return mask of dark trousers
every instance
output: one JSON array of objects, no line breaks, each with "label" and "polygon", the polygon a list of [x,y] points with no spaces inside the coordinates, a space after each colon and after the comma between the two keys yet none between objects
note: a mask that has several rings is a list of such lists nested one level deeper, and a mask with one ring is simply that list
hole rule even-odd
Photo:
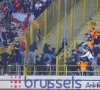
[{"label": "dark trousers", "polygon": [[15,59],[14,63],[18,62],[19,65],[21,62],[21,57],[20,53],[16,53],[15,58]]},{"label": "dark trousers", "polygon": [[3,61],[4,69],[4,74],[8,73],[7,72],[7,62],[5,61]]}]

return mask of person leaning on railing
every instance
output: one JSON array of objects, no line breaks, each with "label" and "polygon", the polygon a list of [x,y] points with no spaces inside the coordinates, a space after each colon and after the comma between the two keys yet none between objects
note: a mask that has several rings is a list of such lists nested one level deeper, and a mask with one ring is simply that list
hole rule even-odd
[{"label": "person leaning on railing", "polygon": [[[67,75],[75,75],[79,73],[77,73],[78,71],[79,66],[78,68],[77,63],[73,57],[70,57],[66,59],[70,61],[68,61],[63,64],[66,64],[67,68]],[[77,71],[77,72],[76,73],[76,71]]]},{"label": "person leaning on railing", "polygon": [[86,77],[86,70],[88,66],[88,61],[87,63],[86,58],[83,58],[82,61],[77,62],[77,64],[80,68],[81,72],[81,75],[85,75]]}]

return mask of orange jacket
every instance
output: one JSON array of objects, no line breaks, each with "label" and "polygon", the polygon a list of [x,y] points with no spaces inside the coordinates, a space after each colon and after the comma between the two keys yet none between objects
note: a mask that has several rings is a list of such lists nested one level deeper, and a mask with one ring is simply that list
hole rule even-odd
[{"label": "orange jacket", "polygon": [[98,30],[94,29],[96,30],[94,30],[90,33],[92,36],[94,38],[98,36]]},{"label": "orange jacket", "polygon": [[85,62],[81,61],[76,64],[82,69],[80,70],[86,70],[87,66],[88,66],[88,62]]},{"label": "orange jacket", "polygon": [[92,50],[93,48],[93,41],[87,41],[88,45]]},{"label": "orange jacket", "polygon": [[26,36],[23,35],[22,38],[21,45],[24,41],[24,48],[27,48],[27,40]]}]

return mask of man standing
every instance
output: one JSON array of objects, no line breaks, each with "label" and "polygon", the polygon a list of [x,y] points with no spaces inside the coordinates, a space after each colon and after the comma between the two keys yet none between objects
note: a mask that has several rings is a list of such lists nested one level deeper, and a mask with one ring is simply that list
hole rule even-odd
[{"label": "man standing", "polygon": [[7,74],[7,63],[8,59],[10,56],[8,53],[8,51],[6,51],[1,54],[0,55],[2,59],[2,62],[4,66],[4,74]]},{"label": "man standing", "polygon": [[14,47],[15,47],[15,61],[16,71],[16,75],[18,75],[19,71],[18,73],[19,68],[18,64],[19,66],[21,62],[21,56],[19,51],[20,43],[21,42],[17,41]]},{"label": "man standing", "polygon": [[36,64],[36,58],[34,54],[35,50],[39,49],[37,47],[37,45],[35,41],[31,46],[30,44],[28,56],[28,60],[27,65],[29,63],[31,56],[33,59],[33,63]]}]

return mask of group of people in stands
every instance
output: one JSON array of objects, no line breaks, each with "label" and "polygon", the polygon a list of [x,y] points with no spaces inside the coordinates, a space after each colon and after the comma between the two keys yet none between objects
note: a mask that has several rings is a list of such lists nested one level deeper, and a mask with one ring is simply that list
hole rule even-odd
[{"label": "group of people in stands", "polygon": [[[6,22],[4,25],[3,21],[7,19],[11,14],[12,13],[22,13],[26,14],[27,13],[34,14],[35,18],[36,19],[49,5],[54,1],[52,0],[11,0],[13,1],[9,0],[8,1],[6,0],[2,0],[0,3],[0,45],[5,46],[9,46],[16,38],[17,37],[22,34],[25,29],[26,31],[26,29],[29,25],[31,22],[22,22],[15,25],[11,23],[11,21],[6,24]],[[34,25],[34,22],[33,23]]]},{"label": "group of people in stands", "polygon": [[[9,46],[16,38],[17,37],[21,35],[25,29],[29,26],[30,22],[27,23],[23,22],[19,23],[15,25],[11,23],[11,20],[10,22],[6,24],[6,22],[4,25],[3,21],[7,19],[12,13],[21,13],[25,14],[27,13],[34,14],[35,18],[36,19],[50,4],[54,1],[52,0],[1,0],[0,3],[0,45],[3,46]],[[4,72],[6,75],[7,71],[7,63],[10,64],[14,64],[12,65],[16,66],[16,74],[18,74],[18,65],[21,64],[23,65],[26,64],[26,66],[29,62],[26,62],[27,59],[25,54],[24,53],[25,49],[26,51],[27,45],[27,41],[25,36],[22,36],[21,40],[16,42],[16,43],[12,48],[12,53],[10,54],[6,54],[9,52],[7,51],[1,54],[1,58],[0,63],[4,65]],[[35,55],[33,54],[29,51],[28,61],[30,60],[30,55],[34,55],[33,56]],[[34,24],[38,25],[39,28],[39,26],[37,21],[39,20],[34,20],[33,23]],[[38,36],[40,40],[40,36],[38,34]],[[40,29],[38,30],[39,32],[40,34]],[[34,51],[34,47],[33,47],[33,51]],[[31,45],[33,46],[34,46],[35,45]],[[23,61],[23,64],[22,63]]]},{"label": "group of people in stands", "polygon": [[[4,53],[0,54],[1,58],[2,58],[0,62],[1,65],[4,65],[4,74],[7,74],[7,64],[8,62],[8,67],[11,67],[11,71],[14,70],[16,71],[16,75],[20,74],[24,74],[20,72],[23,72],[23,66],[20,65],[27,65],[25,66],[29,65],[31,59],[33,62],[32,61],[33,65],[34,63],[33,68],[32,72],[33,71],[32,75],[34,72],[34,67],[36,70],[36,74],[38,75],[42,75],[40,74],[46,75],[50,73],[48,72],[50,69],[50,65],[52,65],[51,69],[52,71],[53,76],[55,74],[56,66],[56,56],[63,50],[64,46],[64,41],[66,40],[63,40],[61,48],[57,51],[59,52],[55,52],[55,48],[53,48],[49,45],[51,44],[45,44],[43,49],[43,53],[45,54],[41,54],[41,57],[37,56],[39,55],[35,56],[35,50],[38,50],[37,43],[35,42],[28,47],[29,48],[28,57],[26,57],[25,52],[25,51],[27,48],[27,40],[25,36],[23,35],[21,38],[20,43],[18,40],[15,45],[12,46],[12,49],[10,55],[7,50]],[[19,74],[18,72],[18,66],[20,70]],[[68,45],[67,43],[66,41],[66,45]],[[10,74],[12,74],[11,72]],[[15,72],[14,73],[15,75]],[[35,65],[35,67],[34,66]]]},{"label": "group of people in stands", "polygon": [[89,29],[88,33],[85,34],[84,41],[78,45],[76,50],[72,50],[72,56],[67,59],[68,60],[69,58],[69,61],[65,62],[65,64],[66,64],[68,68],[67,67],[68,71],[68,75],[86,75],[84,76],[89,75],[91,75],[98,76],[99,74],[98,70],[99,71],[100,70],[99,65],[100,67],[100,32],[96,29],[95,25],[96,27],[96,23],[95,22],[91,22],[89,25],[90,28]]}]

